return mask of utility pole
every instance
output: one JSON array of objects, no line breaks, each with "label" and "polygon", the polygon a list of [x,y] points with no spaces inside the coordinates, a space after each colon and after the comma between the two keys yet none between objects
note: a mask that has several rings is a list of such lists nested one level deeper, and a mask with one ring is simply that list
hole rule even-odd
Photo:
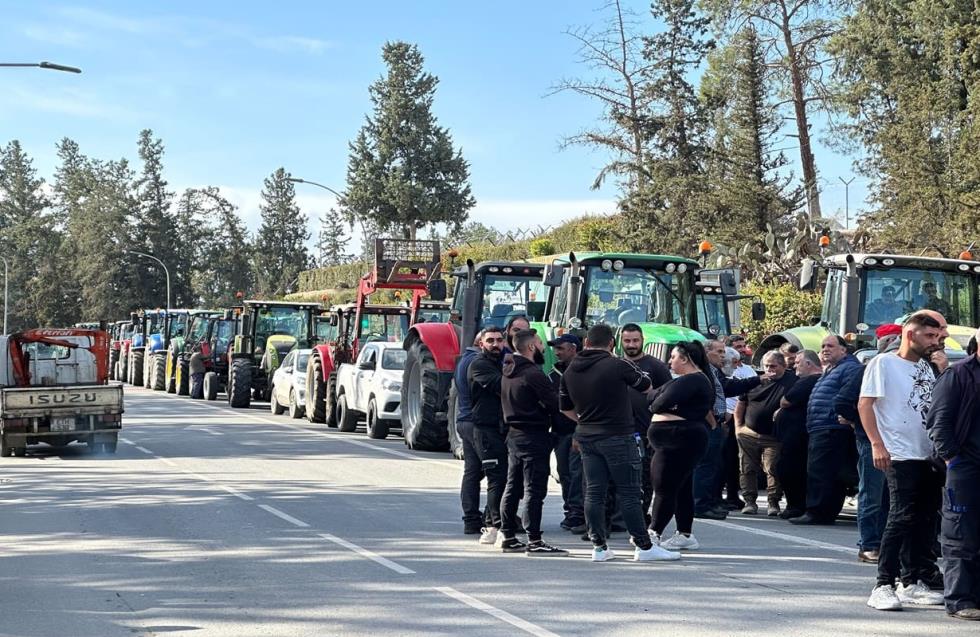
[{"label": "utility pole", "polygon": [[845,180],[840,176],[839,179],[845,186],[845,229],[849,229],[849,185],[856,179],[852,176],[849,180]]}]

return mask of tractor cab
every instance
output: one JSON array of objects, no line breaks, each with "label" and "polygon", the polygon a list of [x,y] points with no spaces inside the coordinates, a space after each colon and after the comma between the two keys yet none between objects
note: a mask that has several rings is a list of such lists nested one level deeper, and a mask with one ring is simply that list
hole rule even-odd
[{"label": "tractor cab", "polygon": [[741,329],[741,314],[739,300],[753,298],[751,306],[752,321],[762,321],[765,317],[765,304],[752,295],[739,295],[739,271],[735,268],[711,270],[698,270],[696,280],[696,295],[698,330],[706,339],[714,339],[736,333]]},{"label": "tractor cab", "polygon": [[422,300],[419,304],[417,311],[417,316],[412,317],[411,324],[426,322],[429,323],[450,323],[452,312],[450,302],[446,301]]}]

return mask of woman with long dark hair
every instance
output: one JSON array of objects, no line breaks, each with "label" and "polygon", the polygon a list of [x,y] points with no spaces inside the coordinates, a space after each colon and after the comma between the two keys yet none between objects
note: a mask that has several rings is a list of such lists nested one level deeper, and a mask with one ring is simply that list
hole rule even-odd
[{"label": "woman with long dark hair", "polygon": [[[677,376],[656,390],[650,407],[653,415],[647,435],[654,451],[651,461],[651,478],[654,489],[654,499],[652,507],[651,539],[667,550],[695,549],[700,546],[691,533],[694,515],[693,478],[694,468],[707,449],[709,426],[716,426],[710,414],[714,400],[714,388],[708,361],[704,348],[699,341],[679,342],[673,349],[670,360],[671,371]],[[675,521],[677,532],[668,540],[660,542],[661,535],[672,517]]]},{"label": "woman with long dark hair", "polygon": [[506,323],[504,330],[506,341],[506,346],[512,353],[517,351],[514,346],[513,337],[519,332],[530,329],[530,322],[527,316],[523,315],[513,315]]}]

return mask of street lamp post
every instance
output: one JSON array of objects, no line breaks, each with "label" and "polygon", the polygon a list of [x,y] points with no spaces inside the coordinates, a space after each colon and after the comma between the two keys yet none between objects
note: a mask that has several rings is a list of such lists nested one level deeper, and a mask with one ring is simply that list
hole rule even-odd
[{"label": "street lamp post", "polygon": [[43,61],[38,63],[0,63],[0,67],[30,67],[51,70],[74,73],[78,74],[82,72],[80,68]]},{"label": "street lamp post", "polygon": [[125,253],[143,257],[156,261],[164,269],[166,277],[167,301],[167,312],[169,313],[171,306],[171,290],[169,270],[165,264],[158,258],[152,255],[132,250],[124,250]]},{"label": "street lamp post", "polygon": [[845,229],[849,229],[849,186],[856,178],[852,177],[848,180],[844,180],[843,177],[839,177],[839,179],[845,186]]},{"label": "street lamp post", "polygon": [[329,187],[319,183],[299,178],[289,177],[288,176],[287,180],[294,183],[306,184],[313,185],[328,191],[333,194],[341,200],[345,197],[337,191]]},{"label": "street lamp post", "polygon": [[8,283],[9,279],[8,274],[8,260],[4,257],[0,256],[4,265],[4,301],[3,324],[3,331],[4,335],[8,334],[7,328],[8,326],[8,301],[9,293]]}]

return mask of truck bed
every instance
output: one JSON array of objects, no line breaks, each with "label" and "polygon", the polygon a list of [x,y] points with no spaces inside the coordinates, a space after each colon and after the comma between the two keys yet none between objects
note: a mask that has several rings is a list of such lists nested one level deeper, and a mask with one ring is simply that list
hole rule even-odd
[{"label": "truck bed", "polygon": [[0,415],[3,419],[18,418],[29,418],[41,416],[67,416],[117,414],[123,413],[123,385],[42,386],[21,388],[0,388]]}]

